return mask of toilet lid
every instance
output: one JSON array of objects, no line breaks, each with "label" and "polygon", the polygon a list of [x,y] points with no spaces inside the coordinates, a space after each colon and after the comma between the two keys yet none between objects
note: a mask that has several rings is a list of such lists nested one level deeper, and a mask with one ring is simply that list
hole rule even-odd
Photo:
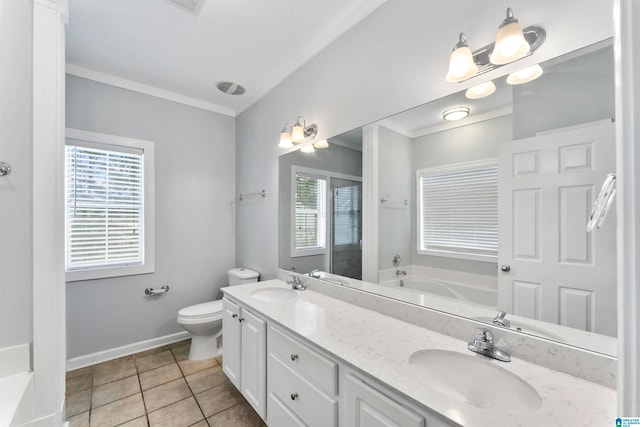
[{"label": "toilet lid", "polygon": [[211,315],[220,312],[221,314],[223,307],[222,300],[217,300],[193,305],[184,308],[179,311],[178,315],[185,317],[193,317]]}]

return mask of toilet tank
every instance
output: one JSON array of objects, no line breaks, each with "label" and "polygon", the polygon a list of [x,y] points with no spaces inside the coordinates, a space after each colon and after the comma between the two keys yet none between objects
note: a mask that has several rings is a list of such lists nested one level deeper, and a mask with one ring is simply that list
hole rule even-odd
[{"label": "toilet tank", "polygon": [[259,273],[253,270],[246,268],[236,268],[228,270],[229,284],[231,286],[242,284],[246,283],[257,282],[259,277]]}]

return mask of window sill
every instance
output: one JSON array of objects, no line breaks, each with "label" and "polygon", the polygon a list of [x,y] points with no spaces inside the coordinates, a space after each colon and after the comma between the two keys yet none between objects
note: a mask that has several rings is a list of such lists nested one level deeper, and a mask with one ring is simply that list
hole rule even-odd
[{"label": "window sill", "polygon": [[485,262],[496,263],[498,259],[497,255],[488,255],[468,253],[455,252],[451,251],[435,250],[430,250],[418,249],[417,252],[420,255],[425,255],[441,257],[459,259],[475,261]]},{"label": "window sill", "polygon": [[66,282],[70,282],[118,277],[153,273],[155,269],[153,263],[148,263],[143,265],[105,268],[100,268],[81,270],[67,271],[65,278]]}]

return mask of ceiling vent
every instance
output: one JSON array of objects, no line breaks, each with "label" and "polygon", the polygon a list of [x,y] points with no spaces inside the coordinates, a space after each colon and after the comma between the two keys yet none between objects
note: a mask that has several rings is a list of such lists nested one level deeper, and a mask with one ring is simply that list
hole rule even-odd
[{"label": "ceiling vent", "polygon": [[245,93],[245,88],[237,83],[229,81],[218,81],[215,86],[222,92],[226,94],[233,95],[241,95]]},{"label": "ceiling vent", "polygon": [[169,2],[189,11],[195,15],[199,14],[200,11],[205,0],[168,0]]}]

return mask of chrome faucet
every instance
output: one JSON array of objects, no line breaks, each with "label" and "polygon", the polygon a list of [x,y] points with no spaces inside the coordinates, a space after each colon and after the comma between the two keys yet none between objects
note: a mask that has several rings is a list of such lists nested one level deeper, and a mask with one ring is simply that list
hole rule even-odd
[{"label": "chrome faucet", "polygon": [[320,270],[316,269],[313,270],[307,273],[307,275],[313,278],[319,278],[321,277],[320,272]]},{"label": "chrome faucet", "polygon": [[492,323],[499,326],[507,328],[511,327],[510,326],[510,321],[506,319],[507,312],[503,311],[499,311],[493,320]]},{"label": "chrome faucet", "polygon": [[290,285],[292,289],[301,291],[306,290],[306,289],[300,276],[296,275],[290,275],[286,283]]},{"label": "chrome faucet", "polygon": [[493,338],[493,334],[489,330],[482,328],[476,329],[476,336],[473,341],[468,343],[468,348],[469,350],[500,361],[506,362],[510,362],[511,358],[510,354],[507,352],[499,349],[494,345]]}]

